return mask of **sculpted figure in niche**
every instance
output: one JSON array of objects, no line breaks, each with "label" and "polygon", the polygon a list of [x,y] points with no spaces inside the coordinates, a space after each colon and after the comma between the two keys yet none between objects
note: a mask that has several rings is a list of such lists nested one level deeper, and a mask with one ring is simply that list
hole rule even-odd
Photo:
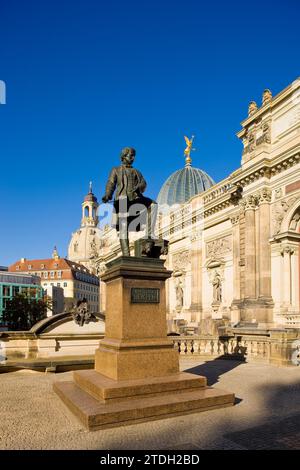
[{"label": "sculpted figure in niche", "polygon": [[300,214],[298,211],[293,217],[290,223],[289,229],[295,231],[296,231],[300,218]]},{"label": "sculpted figure in niche", "polygon": [[178,280],[175,287],[176,291],[176,308],[178,309],[182,309],[183,305],[184,293],[182,285],[182,282],[179,280]]},{"label": "sculpted figure in niche", "polygon": [[213,278],[212,282],[213,288],[213,301],[216,302],[222,302],[222,286],[220,274],[216,271]]}]

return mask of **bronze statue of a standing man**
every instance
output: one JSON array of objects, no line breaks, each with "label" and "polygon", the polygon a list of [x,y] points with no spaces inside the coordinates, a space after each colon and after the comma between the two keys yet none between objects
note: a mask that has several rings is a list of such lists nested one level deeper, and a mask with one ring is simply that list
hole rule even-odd
[{"label": "bronze statue of a standing man", "polygon": [[112,168],[108,181],[107,181],[105,194],[101,200],[105,203],[110,202],[115,192],[113,225],[119,233],[120,242],[123,256],[130,256],[129,243],[129,232],[134,232],[139,231],[146,226],[146,238],[153,238],[157,210],[157,206],[156,202],[149,198],[143,196],[146,186],[146,182],[141,172],[132,167],[136,153],[135,149],[126,146],[121,153],[121,165],[117,167]]}]

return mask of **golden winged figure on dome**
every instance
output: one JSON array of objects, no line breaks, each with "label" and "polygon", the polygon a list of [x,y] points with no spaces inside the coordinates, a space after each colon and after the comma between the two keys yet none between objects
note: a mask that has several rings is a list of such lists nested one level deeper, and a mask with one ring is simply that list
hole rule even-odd
[{"label": "golden winged figure on dome", "polygon": [[186,157],[186,165],[190,165],[192,161],[190,155],[192,153],[190,152],[196,150],[192,147],[193,143],[194,137],[193,135],[190,140],[188,137],[184,136],[185,141],[187,146],[184,151],[184,153]]}]

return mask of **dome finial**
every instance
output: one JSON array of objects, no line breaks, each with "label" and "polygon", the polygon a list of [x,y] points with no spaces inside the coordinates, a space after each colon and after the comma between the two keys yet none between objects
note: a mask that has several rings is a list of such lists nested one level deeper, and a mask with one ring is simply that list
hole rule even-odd
[{"label": "dome finial", "polygon": [[93,193],[92,192],[92,181],[90,181],[89,184],[89,194]]},{"label": "dome finial", "polygon": [[192,148],[193,140],[194,140],[194,136],[193,134],[190,140],[188,137],[184,136],[185,141],[187,145],[186,149],[184,151],[186,166],[191,166],[192,160],[190,156],[191,152],[195,150],[195,148]]}]

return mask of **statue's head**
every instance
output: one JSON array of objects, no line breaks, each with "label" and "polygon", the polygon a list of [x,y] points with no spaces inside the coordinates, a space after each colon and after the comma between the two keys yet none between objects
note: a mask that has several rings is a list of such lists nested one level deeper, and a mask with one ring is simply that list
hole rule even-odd
[{"label": "statue's head", "polygon": [[135,158],[136,152],[134,148],[128,147],[126,147],[122,149],[120,157],[122,162],[126,163],[131,165],[133,162]]}]

